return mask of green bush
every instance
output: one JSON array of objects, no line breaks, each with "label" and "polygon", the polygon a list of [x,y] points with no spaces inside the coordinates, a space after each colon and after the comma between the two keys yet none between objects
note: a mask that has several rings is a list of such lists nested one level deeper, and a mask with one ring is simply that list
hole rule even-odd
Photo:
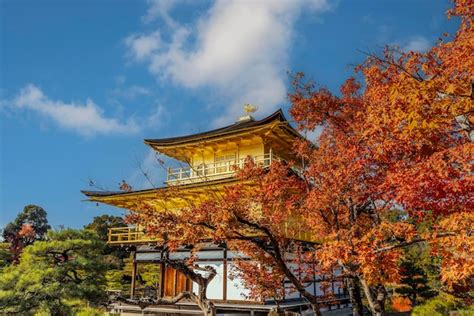
[{"label": "green bush", "polygon": [[75,313],[76,316],[102,316],[107,314],[102,310],[97,308],[87,307],[80,310]]},{"label": "green bush", "polygon": [[[68,300],[64,302],[65,306],[59,314],[55,314],[53,315],[73,316],[101,316],[108,315],[104,309],[96,308],[87,306],[87,302],[83,300]],[[33,314],[27,313],[22,313],[21,315],[47,316],[51,316],[52,314],[47,307],[43,307],[38,309]]]},{"label": "green bush", "polygon": [[456,310],[456,316],[473,316],[474,314],[474,306],[468,306],[468,307]]},{"label": "green bush", "polygon": [[15,265],[10,265],[2,269],[0,275],[0,304],[2,312],[23,315],[31,315],[35,313],[49,313],[49,315],[73,315],[74,300],[98,304],[107,301],[105,289],[106,284],[105,273],[109,266],[103,261],[102,251],[105,245],[93,232],[67,229],[60,231],[49,231],[46,240],[39,240],[24,248],[19,264]]},{"label": "green bush", "polygon": [[453,296],[443,293],[438,296],[434,298],[428,300],[423,304],[415,307],[412,312],[412,316],[449,316],[449,312],[457,312],[453,315],[460,316],[474,316],[474,306],[463,307],[459,300],[456,300]]}]

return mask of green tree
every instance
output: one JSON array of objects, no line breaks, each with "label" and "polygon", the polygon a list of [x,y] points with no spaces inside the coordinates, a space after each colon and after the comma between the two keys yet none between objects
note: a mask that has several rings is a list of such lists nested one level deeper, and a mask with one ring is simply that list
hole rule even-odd
[{"label": "green tree", "polygon": [[429,285],[429,280],[424,270],[419,266],[418,266],[414,260],[404,260],[401,264],[402,271],[401,282],[400,280],[401,285],[395,291],[402,296],[408,297],[412,303],[412,305],[417,305],[427,299],[436,295],[436,293]]},{"label": "green tree", "polygon": [[[412,307],[418,305],[430,298],[436,296],[441,288],[441,284],[439,279],[440,267],[440,258],[432,254],[429,245],[425,242],[420,242],[412,245],[404,249],[404,258],[400,263],[400,282],[395,287],[395,292],[401,296],[409,299]],[[431,222],[428,220],[424,221],[412,221],[417,227],[418,231],[423,232],[427,232],[431,230]],[[393,221],[398,221],[408,216],[407,211],[395,210],[390,215]]]},{"label": "green tree", "polygon": [[0,245],[0,274],[2,270],[2,269],[10,264],[13,260],[13,256],[11,252],[9,250],[9,244],[4,242],[1,242]]},{"label": "green tree", "polygon": [[75,300],[87,301],[92,304],[98,304],[105,300],[105,275],[108,265],[104,262],[102,254],[105,245],[93,232],[85,230],[77,230],[67,229],[57,232],[49,231],[44,241],[37,241],[24,249],[19,264],[6,267],[0,276],[0,304],[3,308],[3,312],[29,315],[39,311],[46,311],[52,315],[68,315],[74,313],[68,301]]},{"label": "green tree", "polygon": [[412,311],[411,315],[416,316],[447,316],[451,315],[466,316],[470,316],[474,315],[474,306],[465,304],[460,300],[451,295],[442,292],[437,296],[428,300],[423,304],[415,307]]},{"label": "green tree", "polygon": [[[110,268],[106,273],[106,284],[107,290],[116,291],[129,291],[131,280],[131,272],[129,278],[124,271],[127,258],[129,255],[126,249],[119,247],[113,247],[106,245],[103,250],[104,259],[110,264]],[[117,227],[127,227],[122,217],[106,215],[102,215],[94,217],[92,222],[84,226],[84,229],[95,232],[102,241],[107,242],[108,240],[108,232],[110,228]]]},{"label": "green tree", "polygon": [[[107,282],[107,290],[121,291],[125,293],[129,293],[131,285],[133,258],[131,255],[130,257],[123,259],[123,266],[119,269],[114,269],[108,270],[106,274]],[[149,288],[156,292],[158,289],[161,277],[160,265],[156,263],[139,263],[137,269],[137,288],[142,289]]]},{"label": "green tree", "polygon": [[20,231],[23,225],[28,224],[35,230],[35,239],[44,239],[47,232],[51,227],[48,223],[47,217],[47,213],[42,207],[35,205],[28,205],[24,207],[22,212],[18,214],[14,221],[11,222],[6,225],[3,231],[3,237],[6,241],[10,235]]},{"label": "green tree", "polygon": [[26,205],[22,212],[18,214],[14,221],[10,222],[4,227],[2,235],[5,241],[9,243],[9,251],[13,254],[12,261],[17,263],[23,249],[23,248],[31,244],[35,241],[44,239],[47,232],[50,228],[47,218],[47,212],[42,207],[35,205]]},{"label": "green tree", "polygon": [[[124,221],[122,217],[106,215],[103,215],[94,217],[92,222],[83,227],[88,230],[94,231],[102,241],[107,242],[108,240],[108,232],[110,228],[117,227],[127,227],[127,225]],[[125,249],[118,247],[111,247],[107,245],[104,249],[104,255],[112,255],[119,259],[124,259],[129,255]],[[109,258],[111,262],[113,262],[122,266],[121,260],[118,262],[112,258]]]},{"label": "green tree", "polygon": [[86,229],[95,231],[100,239],[104,241],[108,241],[108,229],[115,227],[125,227],[128,225],[124,221],[122,217],[116,216],[104,215],[94,217],[92,222],[84,227]]}]

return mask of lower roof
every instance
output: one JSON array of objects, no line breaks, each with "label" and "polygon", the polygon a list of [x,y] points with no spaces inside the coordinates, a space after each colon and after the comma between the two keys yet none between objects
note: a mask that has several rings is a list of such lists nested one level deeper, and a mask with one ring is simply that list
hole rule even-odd
[{"label": "lower roof", "polygon": [[[183,202],[194,199],[198,195],[202,197],[203,195],[222,190],[224,186],[234,184],[241,181],[233,176],[232,178],[227,178],[201,182],[154,188],[150,189],[131,191],[94,191],[82,190],[81,192],[88,198],[87,201],[98,202],[122,208],[130,208],[137,207],[140,203],[151,204],[161,203],[173,200],[175,204],[177,199]],[[179,199],[177,196],[176,191],[179,191]]]}]

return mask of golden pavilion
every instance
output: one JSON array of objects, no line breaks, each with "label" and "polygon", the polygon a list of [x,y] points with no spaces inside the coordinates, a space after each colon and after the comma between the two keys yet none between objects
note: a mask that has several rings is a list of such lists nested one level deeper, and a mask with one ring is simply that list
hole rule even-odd
[{"label": "golden pavilion", "polygon": [[[165,186],[151,189],[126,192],[82,191],[90,201],[107,204],[126,209],[140,202],[158,209],[167,201],[157,199],[157,193],[173,186],[179,186],[182,202],[197,199],[209,193],[209,190],[221,191],[225,186],[236,183],[235,166],[242,166],[249,156],[258,164],[264,167],[270,166],[275,160],[297,161],[292,153],[292,147],[295,140],[303,137],[289,124],[281,109],[264,118],[257,121],[248,113],[238,119],[235,123],[228,126],[197,134],[161,139],[145,139],[144,142],[154,150],[178,161],[183,165],[177,168],[168,168]],[[266,313],[276,304],[269,301],[252,301],[246,298],[248,291],[239,279],[230,277],[229,272],[232,268],[232,262],[239,254],[218,245],[210,245],[205,249],[201,250],[198,255],[198,262],[213,266],[217,272],[217,277],[213,279],[207,290],[207,295],[215,304],[219,313],[233,314],[238,313]],[[134,227],[109,229],[108,244],[117,246],[128,247],[133,251],[133,272],[130,296],[135,297],[137,266],[143,262],[155,262],[161,265],[161,282],[156,294],[159,297],[172,297],[184,291],[191,291],[195,289],[193,282],[177,271],[160,262],[160,251],[154,247],[155,240],[150,239],[141,229]],[[288,310],[299,310],[306,305],[298,293],[289,292],[284,301],[288,303]],[[317,295],[324,295],[317,278],[315,274],[313,283],[308,286],[308,290]],[[343,286],[334,281],[332,287],[334,294],[346,298]],[[294,237],[300,240],[310,239],[304,232]],[[182,258],[189,250],[183,249],[181,255],[179,250],[174,256]],[[193,313],[181,307],[176,313]],[[179,205],[180,201],[174,200],[173,206]],[[161,307],[156,307],[156,312],[162,313]],[[295,169],[299,167],[296,162]]]}]

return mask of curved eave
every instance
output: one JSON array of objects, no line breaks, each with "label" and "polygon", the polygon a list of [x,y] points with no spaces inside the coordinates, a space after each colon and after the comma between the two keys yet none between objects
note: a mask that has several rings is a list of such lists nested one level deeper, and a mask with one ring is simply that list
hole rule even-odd
[{"label": "curved eave", "polygon": [[280,109],[269,116],[263,119],[256,121],[252,121],[237,123],[221,128],[201,133],[177,137],[160,139],[145,139],[144,143],[156,149],[174,147],[209,141],[217,138],[220,139],[249,132],[252,132],[276,123],[280,126],[286,126],[289,132],[296,137],[304,137],[296,131],[289,123],[285,117],[282,110]]},{"label": "curved eave", "polygon": [[[156,208],[159,206],[173,208],[178,205],[182,207],[187,205],[195,199],[221,191],[225,185],[237,183],[239,179],[233,177],[231,178],[222,179],[211,181],[206,181],[198,183],[185,184],[177,186],[165,187],[143,190],[124,192],[90,191],[84,190],[80,191],[87,197],[86,201],[102,203],[122,208],[131,208],[136,207],[142,204],[151,205]],[[179,191],[179,198],[176,197],[177,195],[173,190]]]}]

